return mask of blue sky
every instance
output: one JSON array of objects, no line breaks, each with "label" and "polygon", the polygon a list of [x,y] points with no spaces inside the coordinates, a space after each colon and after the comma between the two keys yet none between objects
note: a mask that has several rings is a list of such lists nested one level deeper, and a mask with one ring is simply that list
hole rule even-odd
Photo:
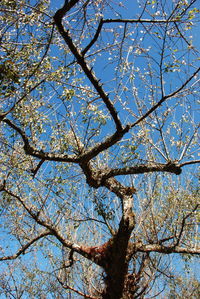
[{"label": "blue sky", "polygon": [[[126,45],[121,49],[121,58],[120,65],[114,56],[115,52],[107,51],[98,57],[96,61],[91,61],[94,67],[94,71],[101,80],[105,89],[109,94],[113,102],[118,100],[119,95],[120,99],[116,104],[117,109],[124,123],[127,122],[134,122],[138,112],[138,107],[136,101],[136,92],[138,95],[138,99],[146,104],[141,108],[143,112],[153,105],[153,101],[157,102],[161,96],[159,88],[160,84],[159,73],[160,53],[163,43],[162,39],[164,30],[158,25],[149,35],[145,32],[147,25],[129,25],[129,31],[134,31],[128,40]],[[193,120],[198,121],[196,98],[199,97],[199,83],[197,77],[192,84],[196,81],[195,86],[196,94],[189,95],[184,100],[181,106],[177,107],[176,103],[181,100],[181,95],[177,98],[169,99],[168,102],[158,109],[158,116],[162,116],[166,109],[175,107],[176,111],[175,115],[169,111],[169,118],[166,122],[165,126],[167,147],[171,156],[175,159],[180,156],[183,148],[180,149],[170,144],[170,135],[179,138],[176,128],[172,128],[171,123],[173,121],[181,124],[184,134],[182,135],[183,139],[193,134],[194,126],[189,127]],[[178,39],[175,44],[169,40],[165,54],[165,64],[161,66],[169,70],[171,61],[170,50],[174,51],[174,57],[177,57],[178,63],[182,63],[183,72],[174,71],[164,72],[165,90],[166,94],[179,87],[184,80],[190,76],[198,65],[198,53],[192,51],[188,53],[186,44]],[[55,175],[64,177],[66,184],[69,177],[73,179],[74,169],[69,171],[63,167],[55,169],[52,163],[46,163],[40,168],[39,177],[34,181],[37,187],[37,179],[43,177],[48,180],[52,179]],[[48,104],[60,104],[60,100],[56,93],[49,101],[48,95],[54,90],[46,84],[47,104],[42,108],[50,120],[59,119],[68,120],[68,115],[64,115],[64,105],[58,106],[57,113],[53,110],[48,109]],[[77,94],[69,104],[72,113],[74,110],[77,114],[72,120],[77,121],[76,126],[81,127],[76,130],[83,140],[87,124],[81,124],[82,116],[78,116],[82,103],[78,97],[82,93],[77,89]],[[126,0],[121,3],[126,5],[126,10],[121,6],[117,8],[120,18],[138,18],[142,8],[138,9],[137,1]],[[138,160],[142,160],[146,150],[145,145],[138,145],[140,138],[136,139],[135,136],[140,133],[141,127],[135,127],[125,138],[124,145],[127,140],[132,138],[138,147],[137,150],[141,156]],[[163,144],[159,143],[156,129],[155,128],[156,118],[155,113],[145,128],[149,129],[153,141],[160,146],[160,150],[164,152]],[[117,41],[117,38],[113,37],[112,24],[104,24],[104,33],[102,34],[105,45]],[[193,45],[200,51],[199,27],[196,27],[191,33],[189,29],[185,35],[190,41],[190,36],[194,34]],[[78,187],[83,187],[78,194],[83,202],[88,190],[85,186],[85,180],[80,178],[78,173],[76,180]],[[98,141],[101,141],[103,137],[109,134],[114,127],[113,123],[110,119],[106,126],[102,130],[99,136],[93,138]],[[186,176],[191,176],[189,172],[195,172],[197,166],[184,167],[180,180],[184,185]],[[112,156],[109,165],[118,165],[117,158],[119,154],[117,147],[113,147],[110,152]],[[57,57],[63,53],[63,49],[56,45],[50,49],[50,54]],[[106,198],[108,194],[101,191],[97,195],[102,194],[107,201],[107,205],[111,208],[115,207],[112,194],[109,198]],[[64,1],[51,1],[52,8],[54,11],[62,5]],[[52,181],[52,190],[55,192],[62,189],[62,185]],[[46,141],[50,140],[51,129],[48,123],[45,136]],[[106,18],[119,17],[108,9],[106,12]],[[166,162],[162,155],[155,151],[155,156],[158,161]],[[84,203],[86,209],[91,206],[90,193]],[[72,55],[66,54],[66,64],[71,63],[73,59]],[[188,123],[181,122],[181,117],[184,112],[188,118]],[[83,80],[80,85],[88,84],[88,80],[80,73],[80,76]],[[124,25],[121,25],[118,29],[120,36],[124,33]],[[142,184],[139,176],[133,178],[138,185]],[[161,18],[160,13],[152,8],[149,13],[154,11],[157,15],[156,17]],[[63,194],[68,196],[70,192],[66,186]],[[150,89],[151,80],[150,71],[153,73],[154,80]],[[198,270],[196,261],[193,268],[197,275]],[[58,92],[62,93],[63,86],[59,86]],[[148,14],[143,14],[142,18],[150,18]],[[98,109],[102,109],[105,112],[103,105],[99,104]],[[55,194],[52,193],[49,197],[49,203]],[[120,48],[115,48],[117,55],[120,53]],[[187,59],[192,61],[192,65],[187,65]],[[94,45],[91,52],[98,48],[99,46]],[[177,258],[176,265],[182,266]],[[102,154],[99,163],[105,159]],[[82,40],[82,46],[86,45],[85,40]],[[69,79],[68,83],[72,83],[73,77]],[[130,109],[126,109],[125,104],[129,105]],[[197,157],[198,153],[196,151],[193,158]],[[92,130],[97,128],[96,122]],[[125,149],[122,155],[125,155],[127,150]],[[149,98],[149,91],[153,93]],[[125,181],[124,184],[129,184],[129,181]],[[82,226],[79,230],[81,236]],[[59,64],[56,60],[55,67]],[[190,107],[187,103],[191,100]],[[129,113],[131,108],[134,113]],[[44,135],[41,135],[41,139],[44,139]],[[74,195],[74,201],[78,202]],[[104,233],[103,238],[108,237]],[[79,19],[73,22],[78,23]],[[124,67],[127,62],[127,69]],[[39,93],[35,92],[34,97]],[[88,115],[93,113],[88,111]],[[195,5],[200,3],[198,0]],[[121,65],[125,68],[120,69]],[[119,180],[123,181],[122,176]],[[175,177],[174,181],[179,180]],[[61,39],[60,43],[64,43]],[[9,247],[9,239],[7,244]],[[197,150],[198,144],[195,147]]]}]

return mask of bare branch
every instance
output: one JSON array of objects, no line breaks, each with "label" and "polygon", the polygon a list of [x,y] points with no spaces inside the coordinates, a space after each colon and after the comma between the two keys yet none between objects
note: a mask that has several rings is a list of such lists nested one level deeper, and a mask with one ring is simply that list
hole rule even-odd
[{"label": "bare branch", "polygon": [[189,254],[200,255],[200,248],[190,248],[178,246],[170,246],[166,247],[162,245],[156,244],[150,244],[148,245],[144,245],[140,247],[140,244],[139,246],[135,248],[136,252],[157,252],[165,254],[171,254],[176,253],[181,254],[179,253],[185,254]]},{"label": "bare branch", "polygon": [[31,170],[33,177],[33,179],[36,175],[38,171],[42,165],[45,161],[46,160],[40,160],[40,161],[37,166],[33,169]]},{"label": "bare branch", "polygon": [[[105,92],[102,87],[102,85],[95,75],[91,68],[88,65],[83,55],[79,50],[75,44],[73,43],[72,39],[69,34],[69,31],[65,31],[63,26],[62,23],[62,19],[68,10],[66,4],[66,7],[64,7],[58,10],[54,16],[54,19],[57,26],[59,32],[68,46],[70,50],[75,57],[77,61],[77,62],[81,67],[87,77],[102,99],[114,121],[116,126],[117,131],[122,131],[122,125],[114,106],[108,95]],[[73,1],[76,2],[78,1]]]},{"label": "bare branch", "polygon": [[123,130],[119,131],[117,131],[112,135],[108,137],[103,141],[102,142],[97,144],[91,149],[90,149],[80,156],[83,161],[89,160],[88,161],[95,157],[100,153],[104,151],[110,147],[115,144],[122,139],[125,134],[130,130],[130,126],[128,124]]},{"label": "bare branch", "polygon": [[16,100],[16,102],[7,112],[0,114],[0,122],[11,112],[13,111],[17,104],[19,104],[23,99],[40,85],[44,82],[45,82],[45,79],[42,79],[41,81],[36,84],[32,87],[19,98],[17,102]]},{"label": "bare branch", "polygon": [[168,172],[173,173],[177,175],[181,174],[181,170],[182,172],[180,165],[172,161],[166,164],[162,164],[156,163],[155,164],[151,163],[150,165],[144,164],[136,165],[136,166],[120,168],[116,169],[112,169],[108,170],[106,174],[103,176],[102,180],[106,179],[110,177],[121,175],[136,174],[141,174],[151,172]]},{"label": "bare branch", "polygon": [[8,119],[6,119],[4,117],[3,121],[20,134],[24,143],[24,149],[26,154],[41,159],[39,160],[48,161],[66,162],[75,163],[80,163],[83,161],[85,162],[90,160],[95,157],[100,153],[115,144],[128,132],[130,128],[128,125],[121,131],[117,131],[112,135],[108,137],[102,142],[97,144],[91,149],[79,155],[80,156],[61,154],[57,154],[41,151],[43,150],[38,150],[32,147],[28,138],[24,132],[16,125],[11,121]]},{"label": "bare branch", "polygon": [[13,260],[17,258],[22,254],[25,254],[26,250],[32,245],[40,239],[49,235],[50,235],[52,234],[48,231],[45,231],[41,233],[36,237],[31,240],[20,248],[15,254],[8,256],[0,257],[0,261],[11,260]]},{"label": "bare branch", "polygon": [[103,24],[103,20],[101,18],[99,25],[95,34],[92,40],[91,41],[82,52],[82,55],[85,55],[86,53],[93,45],[97,40],[100,34]]},{"label": "bare branch", "polygon": [[193,45],[189,42],[188,41],[184,35],[182,33],[177,24],[177,22],[174,22],[176,28],[182,39],[186,42],[189,47],[190,47]]},{"label": "bare branch", "polygon": [[187,144],[185,145],[179,159],[179,161],[182,160],[182,159],[187,151],[187,150],[192,142],[193,138],[194,140],[195,135],[197,132],[200,126],[200,124],[197,124],[199,125],[195,128],[194,132],[191,137]]},{"label": "bare branch", "polygon": [[200,164],[200,160],[194,160],[192,161],[187,161],[180,164],[178,165],[181,167],[188,165],[196,164]]},{"label": "bare branch", "polygon": [[67,284],[66,286],[57,276],[58,283],[59,282],[61,284],[64,289],[69,290],[70,290],[83,297],[89,299],[98,299],[97,297],[93,297],[84,293],[83,293],[72,287]]},{"label": "bare branch", "polygon": [[182,235],[184,230],[185,224],[185,223],[187,219],[188,218],[195,212],[200,205],[198,203],[193,210],[185,216],[184,216],[182,220],[181,227],[179,234],[176,241],[174,245],[174,247],[178,246],[181,240]]},{"label": "bare branch", "polygon": [[28,137],[26,135],[21,129],[8,119],[3,119],[3,123],[4,122],[7,124],[17,132],[20,134],[23,140],[24,144],[24,150],[26,154],[40,159],[44,161],[47,160],[49,161],[66,162],[78,163],[81,160],[75,156],[63,155],[56,154],[45,152],[41,150],[34,149],[30,144]]},{"label": "bare branch", "polygon": [[155,23],[162,24],[162,23],[164,24],[169,23],[173,23],[177,21],[179,21],[179,20],[175,18],[175,19],[168,20],[167,18],[167,20],[163,19],[142,19],[138,18],[140,19],[105,19],[104,18],[103,23],[151,23],[149,24]]},{"label": "bare branch", "polygon": [[[98,251],[98,247],[93,247],[83,246],[77,244],[71,241],[66,239],[59,231],[50,220],[50,219],[46,220],[41,218],[40,215],[40,211],[35,209],[35,207],[29,207],[26,203],[26,201],[19,196],[8,190],[6,188],[4,183],[1,187],[0,191],[4,191],[5,192],[9,195],[17,200],[24,208],[31,217],[40,225],[44,227],[48,230],[48,235],[52,235],[65,247],[70,249],[84,257],[90,260],[91,260],[98,265],[102,266],[102,260],[100,256],[99,258]],[[97,250],[93,250],[95,249],[97,248]],[[26,249],[25,247],[24,252]]]},{"label": "bare branch", "polygon": [[168,99],[178,95],[179,92],[182,91],[183,88],[197,75],[200,70],[200,66],[182,85],[174,91],[171,93],[161,98],[161,100],[151,108],[142,116],[134,123],[130,126],[133,127],[135,126],[145,119],[160,106]]}]

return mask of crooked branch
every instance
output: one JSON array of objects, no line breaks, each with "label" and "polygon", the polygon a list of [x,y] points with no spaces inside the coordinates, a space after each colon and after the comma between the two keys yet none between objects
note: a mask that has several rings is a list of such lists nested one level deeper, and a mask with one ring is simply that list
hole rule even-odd
[{"label": "crooked branch", "polygon": [[[59,32],[68,46],[70,50],[76,59],[78,64],[79,64],[87,77],[93,86],[100,96],[107,108],[115,123],[117,131],[121,131],[123,129],[122,126],[121,122],[119,118],[116,110],[112,102],[109,97],[105,92],[100,81],[96,77],[92,69],[88,65],[83,55],[79,50],[75,44],[73,42],[68,30],[66,32],[62,24],[62,19],[69,9],[69,4],[65,4],[62,8],[58,10],[54,16],[54,20]],[[79,1],[74,1],[75,4]],[[95,36],[92,42],[92,44],[95,39]],[[71,0],[69,3],[72,2]]]},{"label": "crooked branch", "polygon": [[44,161],[49,161],[66,162],[70,162],[77,163],[81,160],[78,157],[61,154],[57,154],[45,152],[41,150],[38,150],[32,147],[27,136],[26,135],[23,130],[16,125],[11,121],[8,119],[3,119],[3,123],[4,122],[7,124],[13,129],[21,136],[24,143],[24,150],[26,154],[40,159]]},{"label": "crooked branch", "polygon": [[100,34],[103,24],[103,20],[101,18],[99,25],[93,38],[89,44],[88,44],[82,52],[82,55],[85,55],[86,53],[93,45],[97,40]]}]

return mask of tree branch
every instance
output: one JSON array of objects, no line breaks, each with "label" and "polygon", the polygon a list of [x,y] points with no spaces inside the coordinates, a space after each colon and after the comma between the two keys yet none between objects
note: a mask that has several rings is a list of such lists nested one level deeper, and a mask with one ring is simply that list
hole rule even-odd
[{"label": "tree branch", "polygon": [[88,161],[94,158],[95,157],[100,153],[111,147],[111,146],[115,144],[122,139],[125,134],[130,130],[130,126],[128,125],[120,131],[117,131],[112,135],[108,137],[103,141],[102,142],[97,144],[91,149],[90,149],[80,156],[83,161]]},{"label": "tree branch", "polygon": [[183,232],[184,231],[185,223],[187,219],[188,218],[195,212],[200,205],[200,204],[197,204],[192,211],[185,216],[184,216],[182,220],[181,227],[179,234],[176,241],[174,245],[174,247],[177,247],[179,244],[180,243]]},{"label": "tree branch", "polygon": [[129,130],[131,126],[127,125],[122,131],[117,131],[112,135],[108,137],[102,142],[97,144],[91,149],[79,155],[80,156],[61,154],[57,154],[41,151],[43,150],[38,150],[34,148],[31,146],[28,138],[21,128],[20,128],[11,121],[8,119],[4,118],[2,121],[4,122],[20,134],[24,143],[24,150],[26,154],[41,159],[39,160],[46,161],[66,162],[73,163],[80,163],[83,161],[84,163],[92,159],[98,155],[98,154],[107,149],[118,142]]},{"label": "tree branch", "polygon": [[[76,59],[78,64],[79,64],[87,77],[102,99],[114,121],[116,126],[117,131],[121,131],[123,128],[120,120],[113,104],[109,97],[105,92],[102,87],[102,85],[95,75],[91,68],[90,68],[85,60],[83,55],[76,46],[73,42],[72,39],[69,34],[69,31],[65,31],[63,26],[62,23],[62,19],[68,10],[68,5],[66,4],[63,8],[59,9],[54,16],[54,20],[57,26],[57,28],[59,32],[68,46],[70,50]],[[76,3],[79,1],[73,1]]]},{"label": "tree branch", "polygon": [[67,162],[77,163],[81,160],[79,158],[75,156],[71,156],[62,154],[57,154],[41,151],[43,150],[38,150],[34,148],[31,146],[28,138],[24,132],[21,129],[8,119],[3,119],[3,121],[16,131],[16,132],[20,134],[24,143],[24,150],[26,154],[40,159],[43,161],[48,160],[48,161]]},{"label": "tree branch", "polygon": [[0,257],[0,261],[11,260],[13,260],[17,258],[22,254],[25,254],[25,251],[32,245],[37,241],[42,238],[46,236],[50,235],[52,234],[48,231],[46,231],[42,233],[38,235],[38,236],[34,238],[26,244],[21,247],[22,248],[18,250],[15,254],[8,256]]},{"label": "tree branch", "polygon": [[187,161],[180,164],[178,165],[181,167],[188,165],[196,164],[200,164],[200,160],[194,160],[192,161]]},{"label": "tree branch", "polygon": [[63,7],[61,9],[57,10],[56,15],[55,13],[54,19],[55,21],[55,18],[61,20],[62,20],[62,19],[70,9],[76,5],[80,0],[70,0],[72,1],[65,0]]},{"label": "tree branch", "polygon": [[17,104],[18,104],[29,94],[40,85],[44,82],[45,82],[45,79],[42,79],[41,81],[36,84],[21,96],[16,102],[7,112],[0,114],[0,122],[11,112],[13,111]]},{"label": "tree branch", "polygon": [[103,24],[103,20],[101,19],[95,34],[93,38],[89,44],[88,44],[82,52],[82,55],[85,55],[86,53],[93,45],[97,40],[100,34]]},{"label": "tree branch", "polygon": [[179,253],[186,254],[193,254],[200,255],[200,247],[196,248],[189,248],[178,246],[170,246],[166,247],[162,245],[156,244],[151,244],[147,245],[136,245],[134,249],[136,253],[137,252],[157,252],[165,254],[171,254],[176,253],[181,254]]},{"label": "tree branch", "polygon": [[66,285],[57,277],[58,282],[61,284],[64,289],[69,290],[70,290],[81,296],[86,299],[99,299],[96,297],[91,297],[91,296],[81,292],[74,288],[68,285]]},{"label": "tree branch", "polygon": [[[70,249],[84,257],[100,266],[102,266],[102,258],[99,254],[98,248],[100,248],[100,250],[102,246],[98,247],[91,247],[80,245],[77,244],[69,240],[65,239],[65,238],[58,230],[50,220],[46,221],[40,217],[40,211],[35,209],[35,207],[29,207],[26,203],[26,201],[19,196],[10,191],[6,189],[5,183],[5,181],[1,187],[0,186],[0,191],[4,191],[5,192],[9,195],[17,200],[24,208],[31,217],[40,225],[44,227],[48,230],[48,235],[52,235],[53,236],[65,247]],[[23,251],[23,253],[26,249],[26,247]]]},{"label": "tree branch", "polygon": [[149,165],[143,164],[130,167],[128,167],[113,169],[108,170],[102,178],[102,180],[112,177],[120,175],[137,174],[141,174],[151,172],[168,172],[173,173],[177,175],[181,174],[182,171],[180,165],[176,164],[176,163],[172,161],[165,164],[159,164],[157,163]]},{"label": "tree branch", "polygon": [[132,128],[138,124],[145,119],[160,106],[168,99],[173,97],[177,95],[193,78],[197,75],[200,70],[200,66],[182,85],[174,91],[171,93],[161,98],[162,99],[153,106],[142,116],[135,122],[132,124],[131,125]]},{"label": "tree branch", "polygon": [[45,161],[46,160],[40,160],[40,161],[36,167],[32,169],[31,170],[33,177],[34,178],[42,165]]},{"label": "tree branch", "polygon": [[176,18],[174,19],[169,20],[167,19],[168,20],[160,19],[142,19],[138,18],[140,19],[105,19],[101,22],[106,23],[143,23],[158,24],[156,23],[161,24],[172,23],[180,21],[180,20]]}]

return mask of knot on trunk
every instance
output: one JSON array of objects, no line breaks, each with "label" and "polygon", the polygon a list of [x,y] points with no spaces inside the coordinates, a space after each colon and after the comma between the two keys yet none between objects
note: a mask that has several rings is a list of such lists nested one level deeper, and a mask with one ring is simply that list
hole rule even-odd
[{"label": "knot on trunk", "polygon": [[166,169],[163,169],[169,172],[173,173],[177,175],[180,175],[182,171],[181,167],[175,162],[174,161],[170,161],[166,164],[166,168],[165,166]]}]

